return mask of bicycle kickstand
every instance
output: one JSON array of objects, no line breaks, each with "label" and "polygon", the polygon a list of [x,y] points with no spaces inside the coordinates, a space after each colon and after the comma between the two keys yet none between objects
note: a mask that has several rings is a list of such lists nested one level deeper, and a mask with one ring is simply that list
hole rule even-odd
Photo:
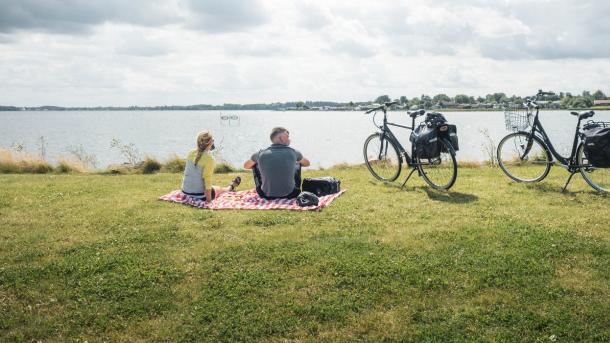
[{"label": "bicycle kickstand", "polygon": [[562,191],[562,193],[566,191],[569,183],[570,183],[571,180],[574,175],[575,174],[577,173],[573,172],[572,172],[567,181]]},{"label": "bicycle kickstand", "polygon": [[411,171],[401,186],[401,189],[403,189],[409,179],[416,170],[415,168],[411,170]]}]

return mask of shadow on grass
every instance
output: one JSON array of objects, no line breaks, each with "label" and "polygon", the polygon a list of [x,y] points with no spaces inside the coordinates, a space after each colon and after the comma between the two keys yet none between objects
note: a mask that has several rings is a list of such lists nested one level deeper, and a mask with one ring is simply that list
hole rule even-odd
[{"label": "shadow on grass", "polygon": [[450,192],[439,191],[425,187],[422,188],[430,199],[437,201],[452,203],[470,203],[478,200],[478,197],[476,195],[457,192],[453,192],[449,191]]},{"label": "shadow on grass", "polygon": [[415,190],[423,190],[431,200],[453,203],[468,203],[473,202],[478,200],[478,197],[472,194],[461,193],[459,192],[454,192],[438,191],[433,189],[426,186],[410,186],[406,185],[402,188],[402,183],[390,182],[380,182],[370,181],[371,183],[376,184],[380,184],[388,188],[393,188],[400,191]]},{"label": "shadow on grass", "polygon": [[578,194],[582,194],[583,193],[598,196],[604,197],[608,195],[607,193],[599,192],[592,188],[587,185],[585,189],[570,190],[570,187],[578,188],[578,186],[571,183],[565,191],[563,191],[563,186],[558,186],[557,184],[553,184],[541,182],[533,183],[525,184],[525,187],[528,189],[537,191],[543,193],[555,194],[574,197]]},{"label": "shadow on grass", "polygon": [[535,190],[541,192],[547,193],[566,194],[570,194],[569,187],[566,192],[562,192],[562,186],[553,185],[548,183],[537,182],[535,183],[526,183],[525,186],[528,189]]}]

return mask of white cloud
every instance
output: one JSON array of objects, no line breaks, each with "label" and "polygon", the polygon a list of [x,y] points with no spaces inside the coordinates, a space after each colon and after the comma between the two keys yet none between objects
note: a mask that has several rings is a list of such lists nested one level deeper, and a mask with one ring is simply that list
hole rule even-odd
[{"label": "white cloud", "polygon": [[415,96],[440,93],[481,95],[497,91],[526,95],[539,88],[578,92],[600,88],[609,94],[610,72],[607,67],[610,60],[610,33],[610,3],[599,1],[511,1],[495,2],[471,0],[457,1],[395,1],[375,3],[362,1],[299,1],[263,0],[197,1],[193,0],[153,1],[65,1],[54,7],[55,1],[7,1],[0,2],[0,104],[27,105],[55,104],[66,105],[153,105],[170,104],[270,102],[296,100],[370,100],[381,94]]}]

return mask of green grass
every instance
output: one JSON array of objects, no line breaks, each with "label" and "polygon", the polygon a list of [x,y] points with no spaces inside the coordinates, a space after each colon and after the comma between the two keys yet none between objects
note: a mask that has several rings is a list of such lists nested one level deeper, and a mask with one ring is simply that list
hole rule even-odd
[{"label": "green grass", "polygon": [[[82,341],[181,341],[331,341],[525,341],[538,342],[610,341],[610,197],[597,194],[577,175],[566,194],[560,192],[568,173],[556,167],[542,183],[532,185],[512,183],[498,168],[460,168],[457,183],[450,192],[434,192],[415,176],[402,191],[397,184],[376,183],[364,167],[345,167],[307,172],[304,176],[332,175],[339,178],[347,192],[322,212],[207,211],[155,200],[160,195],[179,187],[182,174],[122,175],[0,175],[0,342],[44,341],[49,342]],[[216,184],[225,185],[237,174],[244,180],[240,190],[254,186],[249,173],[215,175]]]}]

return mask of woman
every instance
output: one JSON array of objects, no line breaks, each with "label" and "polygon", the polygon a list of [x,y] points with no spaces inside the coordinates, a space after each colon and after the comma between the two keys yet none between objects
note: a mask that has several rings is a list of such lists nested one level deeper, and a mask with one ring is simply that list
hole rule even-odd
[{"label": "woman", "polygon": [[196,149],[191,150],[187,155],[182,186],[182,192],[185,194],[195,198],[201,199],[208,202],[213,200],[221,194],[228,191],[234,191],[241,181],[240,176],[236,177],[228,187],[220,187],[212,185],[212,177],[215,166],[215,161],[210,151],[214,149],[214,137],[207,131],[203,131],[197,135]]}]

